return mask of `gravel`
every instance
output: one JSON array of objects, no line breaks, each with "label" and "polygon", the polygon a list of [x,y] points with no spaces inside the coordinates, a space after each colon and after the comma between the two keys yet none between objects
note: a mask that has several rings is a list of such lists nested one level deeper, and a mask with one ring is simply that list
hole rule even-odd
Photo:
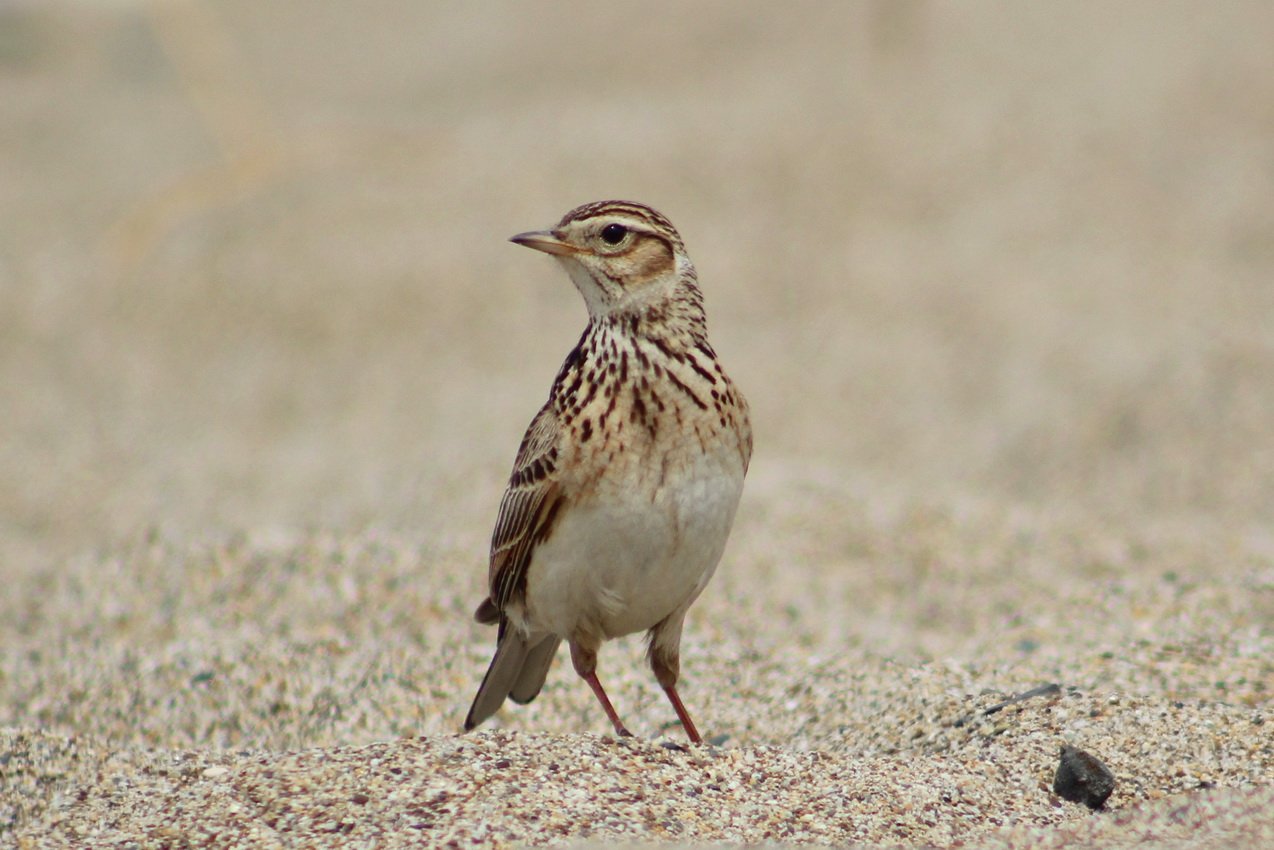
[{"label": "gravel", "polygon": [[[1257,3],[1181,9],[1150,1],[1051,8],[975,3],[552,4],[531,15],[506,3],[346,3],[108,3],[0,3],[0,185],[0,846],[68,848],[503,846],[599,842],[1004,848],[1008,847],[1274,847],[1274,251],[1273,6]],[[457,735],[495,638],[470,618],[482,591],[489,529],[517,441],[584,321],[577,294],[551,266],[504,242],[586,200],[625,196],[654,204],[678,223],[701,275],[716,348],[752,404],[757,448],[734,533],[718,574],[688,616],[679,689],[711,747],[688,747],[634,637],[605,646],[598,672],[635,739],[618,741],[563,657],[533,704],[506,708],[474,734]],[[1053,792],[1062,748],[1094,754],[1115,785],[1098,812]]]}]

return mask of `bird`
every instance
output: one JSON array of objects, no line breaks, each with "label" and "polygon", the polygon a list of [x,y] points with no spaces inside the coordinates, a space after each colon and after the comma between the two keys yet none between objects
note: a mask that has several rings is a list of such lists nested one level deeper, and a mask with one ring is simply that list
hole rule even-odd
[{"label": "bird", "polygon": [[618,736],[630,736],[597,677],[598,652],[604,641],[645,631],[649,665],[691,743],[703,741],[677,690],[680,640],[686,615],[715,572],[734,521],[753,447],[748,404],[726,373],[708,339],[702,293],[681,237],[666,216],[639,202],[608,200],[578,206],[550,229],[516,234],[509,241],[550,255],[563,267],[588,307],[588,325],[558,371],[547,400],[525,431],[499,508],[490,548],[487,594],[473,615],[479,623],[498,626],[496,650],[463,724],[468,732],[494,714],[508,697],[522,705],[538,696],[562,640],[568,643],[574,670],[589,686]]}]

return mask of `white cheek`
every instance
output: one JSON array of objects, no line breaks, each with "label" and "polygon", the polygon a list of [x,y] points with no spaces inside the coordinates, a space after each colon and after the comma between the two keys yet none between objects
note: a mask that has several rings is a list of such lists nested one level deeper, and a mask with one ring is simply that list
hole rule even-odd
[{"label": "white cheek", "polygon": [[[567,272],[576,288],[584,299],[590,316],[602,315],[608,311],[608,305],[614,300],[598,282],[588,268],[579,260],[570,256],[561,256],[556,258]],[[610,284],[603,277],[603,283]]]}]

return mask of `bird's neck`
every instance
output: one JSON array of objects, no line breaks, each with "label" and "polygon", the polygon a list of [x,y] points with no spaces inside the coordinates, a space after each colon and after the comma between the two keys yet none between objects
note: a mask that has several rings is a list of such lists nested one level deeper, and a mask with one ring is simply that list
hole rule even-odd
[{"label": "bird's neck", "polygon": [[707,338],[707,327],[702,295],[693,274],[683,274],[670,281],[667,286],[646,288],[647,295],[640,299],[634,299],[601,315],[590,315],[590,327],[600,332],[613,332],[650,339],[657,338],[680,347],[692,345]]}]

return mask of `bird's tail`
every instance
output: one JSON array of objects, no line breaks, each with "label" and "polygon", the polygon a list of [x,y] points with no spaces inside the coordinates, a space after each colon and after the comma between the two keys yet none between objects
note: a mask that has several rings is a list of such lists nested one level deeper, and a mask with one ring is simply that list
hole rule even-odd
[{"label": "bird's tail", "polygon": [[542,687],[561,639],[550,634],[527,638],[514,628],[509,628],[502,622],[495,654],[475,697],[464,723],[464,731],[470,731],[495,713],[509,696],[519,704],[528,703],[537,696]]}]

